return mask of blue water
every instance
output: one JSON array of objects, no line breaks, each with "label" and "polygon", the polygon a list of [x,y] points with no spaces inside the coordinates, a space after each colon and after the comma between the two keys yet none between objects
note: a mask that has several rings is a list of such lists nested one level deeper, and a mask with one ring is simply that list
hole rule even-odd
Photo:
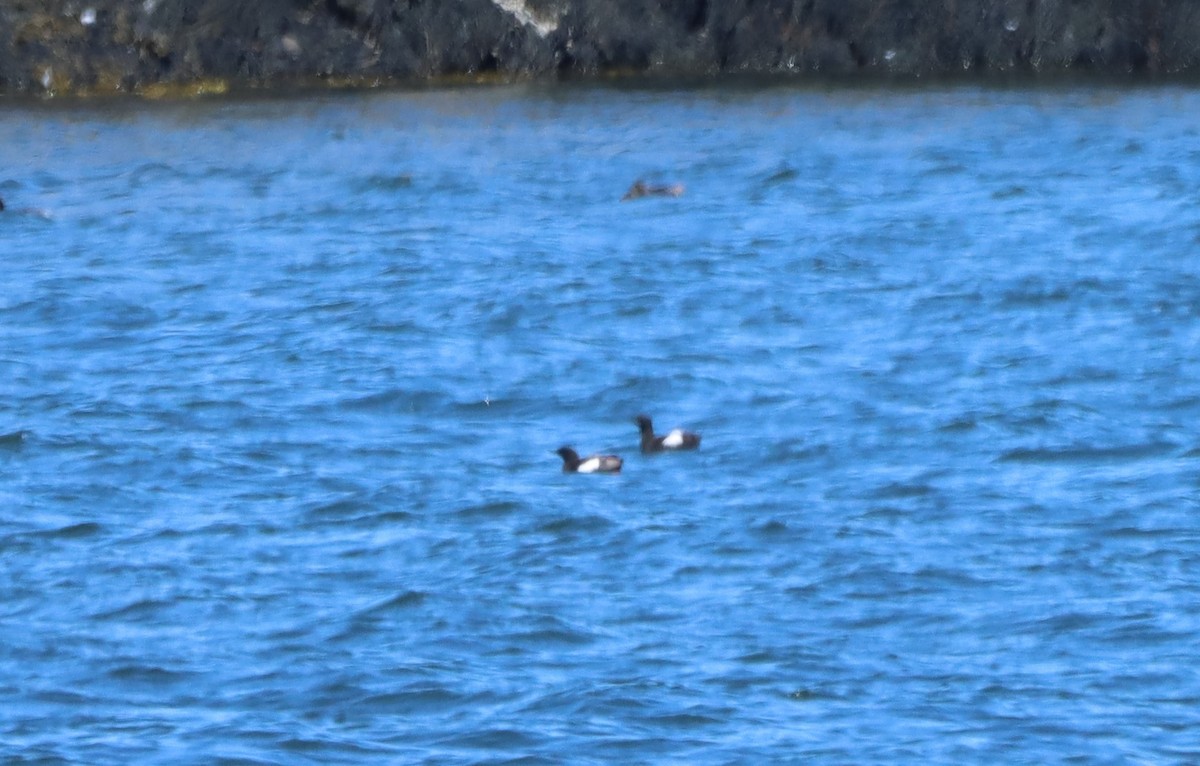
[{"label": "blue water", "polygon": [[[55,764],[323,764],[1184,763],[1200,761],[1200,122],[1200,91],[1174,88],[642,89],[525,86],[233,102],[0,106],[0,501],[0,762]],[[703,433],[697,453],[641,457],[633,416]],[[554,449],[564,444],[625,457],[620,476],[563,475]],[[687,186],[682,198],[618,202],[635,178]]]}]

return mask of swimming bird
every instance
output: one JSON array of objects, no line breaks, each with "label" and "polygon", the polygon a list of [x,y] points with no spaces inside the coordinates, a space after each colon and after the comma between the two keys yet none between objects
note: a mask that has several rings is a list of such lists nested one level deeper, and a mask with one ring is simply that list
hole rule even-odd
[{"label": "swimming bird", "polygon": [[619,473],[624,461],[617,455],[603,455],[597,454],[581,459],[576,451],[568,446],[564,446],[555,451],[563,458],[563,473]]},{"label": "swimming bird", "polygon": [[650,453],[663,451],[697,449],[701,439],[699,434],[680,429],[674,429],[662,436],[655,436],[651,419],[645,415],[639,415],[635,419],[640,431],[641,439],[640,445],[642,453]]},{"label": "swimming bird", "polygon": [[639,179],[632,185],[622,197],[620,201],[627,201],[650,196],[669,197],[680,197],[684,192],[683,184],[663,185],[651,185]]},{"label": "swimming bird", "polygon": [[9,214],[21,216],[32,216],[45,220],[49,220],[53,217],[50,212],[46,210],[38,208],[22,208],[8,209],[3,199],[0,197],[0,212],[4,212],[8,210]]}]

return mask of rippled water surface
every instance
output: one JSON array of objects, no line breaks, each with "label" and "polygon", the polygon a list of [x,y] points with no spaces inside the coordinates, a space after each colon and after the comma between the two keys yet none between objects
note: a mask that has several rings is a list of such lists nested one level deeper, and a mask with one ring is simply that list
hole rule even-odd
[{"label": "rippled water surface", "polygon": [[[242,102],[0,107],[0,518],[0,761],[50,764],[558,763],[1183,763],[1200,761],[1200,463],[1200,92],[1184,89],[630,90],[521,87]],[[699,452],[642,457],[633,416],[703,433]],[[563,475],[554,449],[565,443],[626,458],[620,476]],[[635,178],[687,187],[681,198],[618,201]]]}]

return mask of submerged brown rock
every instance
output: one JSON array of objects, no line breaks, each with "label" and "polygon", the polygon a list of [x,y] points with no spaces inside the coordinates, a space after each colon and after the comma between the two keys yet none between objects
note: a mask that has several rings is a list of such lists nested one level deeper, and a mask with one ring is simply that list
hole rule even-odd
[{"label": "submerged brown rock", "polygon": [[321,83],[350,86],[419,81],[448,76],[547,77],[641,72],[676,75],[738,73],[915,78],[965,72],[1027,74],[1071,72],[1176,75],[1196,72],[1200,64],[1200,5],[1187,0],[858,0],[323,0],[0,0],[0,92],[11,94],[142,92],[151,95]]}]

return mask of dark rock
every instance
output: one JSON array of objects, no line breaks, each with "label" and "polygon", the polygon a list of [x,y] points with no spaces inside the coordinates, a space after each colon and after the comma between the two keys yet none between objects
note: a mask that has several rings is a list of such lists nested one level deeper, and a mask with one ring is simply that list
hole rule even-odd
[{"label": "dark rock", "polygon": [[0,92],[15,94],[151,91],[208,82],[238,89],[328,81],[343,84],[422,80],[444,76],[587,76],[611,72],[704,75],[728,72],[820,76],[884,76],[898,78],[992,73],[1032,75],[1072,72],[1169,76],[1196,73],[1200,65],[1200,3],[1185,0],[867,0],[300,0],[0,0]]}]

